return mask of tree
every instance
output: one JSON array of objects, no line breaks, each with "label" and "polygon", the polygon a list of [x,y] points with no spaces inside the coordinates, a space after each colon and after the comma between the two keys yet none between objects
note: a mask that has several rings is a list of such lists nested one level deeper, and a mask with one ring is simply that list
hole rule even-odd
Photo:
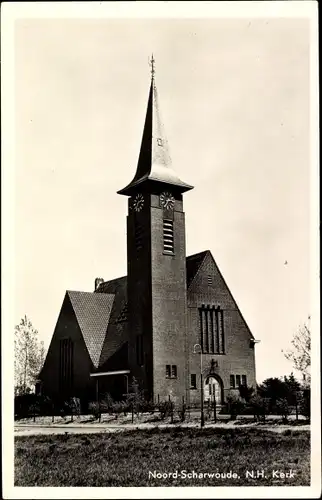
[{"label": "tree", "polygon": [[14,336],[15,358],[15,395],[31,392],[31,388],[35,384],[44,361],[45,351],[43,342],[38,340],[38,331],[33,326],[30,320],[25,316],[15,328]]},{"label": "tree", "polygon": [[300,384],[295,378],[293,373],[291,373],[288,377],[284,375],[284,382],[286,385],[287,390],[287,394],[286,396],[288,401],[290,405],[297,405],[298,395],[301,389],[301,385]]},{"label": "tree", "polygon": [[306,324],[302,325],[296,334],[295,333],[291,342],[292,348],[287,352],[282,351],[285,357],[293,363],[294,368],[303,374],[303,378],[309,385],[310,381],[311,350],[311,334],[310,330]]},{"label": "tree", "polygon": [[287,397],[288,389],[284,381],[276,377],[272,378],[269,378],[263,381],[262,384],[258,385],[257,391],[260,397],[267,398],[270,402],[270,412],[273,408],[277,400]]},{"label": "tree", "polygon": [[239,394],[242,399],[245,400],[246,403],[248,403],[252,397],[254,392],[254,388],[253,387],[249,387],[246,385],[242,385],[240,386],[239,387]]}]

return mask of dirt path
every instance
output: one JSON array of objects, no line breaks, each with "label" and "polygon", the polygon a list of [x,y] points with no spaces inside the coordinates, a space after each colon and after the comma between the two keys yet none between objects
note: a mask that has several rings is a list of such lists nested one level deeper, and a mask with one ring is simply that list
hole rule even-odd
[{"label": "dirt path", "polygon": [[[150,429],[154,428],[157,426],[150,423],[128,424],[124,425],[118,424],[113,425],[111,424],[84,424],[71,423],[67,424],[38,425],[36,424],[31,425],[21,424],[15,425],[14,430],[15,436],[20,436],[44,434],[46,435],[55,434],[63,434],[67,433],[74,434],[102,433],[121,432],[127,430]],[[225,423],[217,423],[207,424],[204,428],[238,428],[253,427],[279,433],[289,430],[295,431],[297,430],[310,431],[310,425],[308,424],[299,426],[285,425],[270,425],[250,423],[240,424],[233,422],[227,422]],[[172,429],[176,427],[187,428],[198,428],[200,424],[193,423],[189,424],[162,424],[158,425],[159,428],[167,428]]]}]

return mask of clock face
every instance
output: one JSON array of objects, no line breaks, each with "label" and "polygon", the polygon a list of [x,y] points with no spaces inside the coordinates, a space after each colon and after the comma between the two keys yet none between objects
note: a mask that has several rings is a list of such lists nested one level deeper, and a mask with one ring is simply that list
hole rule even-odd
[{"label": "clock face", "polygon": [[174,208],[175,200],[171,193],[167,192],[163,192],[160,196],[160,200],[161,206],[162,206],[166,209],[170,209],[172,210]]},{"label": "clock face", "polygon": [[138,212],[142,210],[144,203],[144,198],[142,194],[137,194],[134,198],[132,202],[132,207],[134,210]]}]

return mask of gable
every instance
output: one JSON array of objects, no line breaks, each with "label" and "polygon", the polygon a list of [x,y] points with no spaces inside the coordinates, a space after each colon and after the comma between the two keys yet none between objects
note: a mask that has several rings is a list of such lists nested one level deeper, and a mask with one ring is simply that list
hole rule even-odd
[{"label": "gable", "polygon": [[248,331],[250,338],[254,338],[239,308],[210,251],[206,251],[196,273],[192,278],[188,287],[188,291],[187,296],[188,300],[188,304],[198,306],[204,303],[211,303],[224,309],[231,310],[237,310]]},{"label": "gable", "polygon": [[60,343],[62,339],[70,338],[74,345],[74,356],[77,361],[74,365],[75,384],[79,380],[88,378],[88,374],[92,371],[93,364],[90,356],[70,299],[67,291],[64,298],[59,314],[52,338],[49,347],[40,377],[46,384],[57,391],[59,390],[58,379],[59,381],[60,361]]},{"label": "gable", "polygon": [[70,300],[87,348],[89,354],[94,366],[98,366],[102,348],[105,338],[115,296],[112,294],[102,294],[85,292],[69,291],[67,293]]}]

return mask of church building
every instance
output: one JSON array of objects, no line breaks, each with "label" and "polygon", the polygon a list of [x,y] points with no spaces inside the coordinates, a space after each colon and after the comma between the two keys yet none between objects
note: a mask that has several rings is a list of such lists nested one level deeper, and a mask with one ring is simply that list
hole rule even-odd
[{"label": "church building", "polygon": [[40,375],[42,392],[54,398],[78,397],[82,400],[93,401],[107,393],[117,400],[122,399],[128,391],[134,376],[148,400],[165,400],[199,402],[202,392],[205,401],[215,398],[218,405],[222,404],[230,391],[237,391],[240,385],[255,386],[255,341],[210,251],[206,250],[186,257],[184,198],[193,187],[180,179],[172,167],[167,143],[160,118],[158,96],[153,67],[142,139],[136,171],[132,181],[117,193],[127,198],[127,275],[107,281],[96,278],[93,292],[66,291],[44,365]]}]

